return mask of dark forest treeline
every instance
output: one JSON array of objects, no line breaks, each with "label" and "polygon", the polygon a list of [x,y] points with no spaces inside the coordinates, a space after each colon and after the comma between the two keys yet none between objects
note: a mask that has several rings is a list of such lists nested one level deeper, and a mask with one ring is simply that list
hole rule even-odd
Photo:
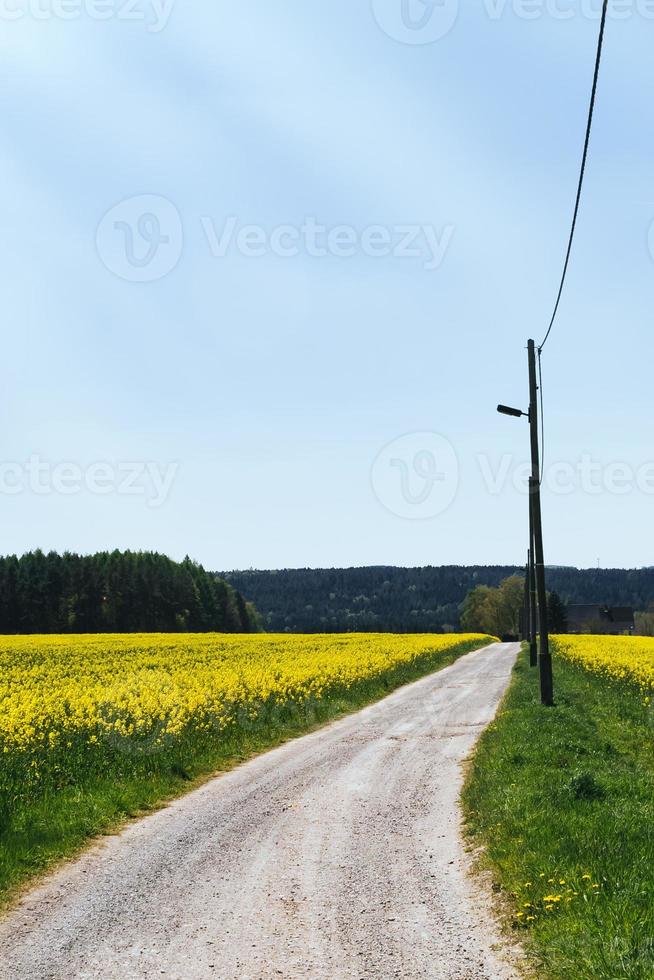
[{"label": "dark forest treeline", "polygon": [[34,551],[19,557],[14,556],[0,557],[0,633],[63,633],[191,631],[250,632],[258,629],[256,612],[235,589],[187,558],[181,564],[157,553],[106,552],[85,556]]},{"label": "dark forest treeline", "polygon": [[[480,585],[497,586],[511,575],[524,573],[516,566],[455,566],[406,568],[382,567],[339,569],[306,569],[275,571],[246,571],[223,573],[225,578],[255,604],[267,631],[316,632],[366,631],[431,632],[459,626],[462,603],[469,591]],[[567,602],[607,604],[611,606],[631,606],[644,611],[654,602],[654,569],[585,569],[551,567],[547,569],[547,587]]]}]

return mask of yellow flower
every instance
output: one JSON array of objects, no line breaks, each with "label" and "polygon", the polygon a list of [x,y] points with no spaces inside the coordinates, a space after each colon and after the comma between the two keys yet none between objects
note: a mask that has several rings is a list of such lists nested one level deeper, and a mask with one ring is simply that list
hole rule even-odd
[{"label": "yellow flower", "polygon": [[636,689],[644,694],[645,705],[649,706],[654,688],[654,639],[649,637],[617,636],[578,636],[557,636],[555,642],[555,652],[574,664],[612,681],[632,683]]},{"label": "yellow flower", "polygon": [[184,740],[207,745],[239,729],[247,731],[275,712],[291,710],[311,722],[314,704],[341,696],[355,685],[379,678],[403,667],[432,665],[454,649],[470,649],[484,639],[473,635],[334,635],[119,634],[115,635],[0,636],[0,796],[17,800],[32,792],[36,782],[53,790],[68,782],[74,785],[80,770],[132,754],[147,756]]}]

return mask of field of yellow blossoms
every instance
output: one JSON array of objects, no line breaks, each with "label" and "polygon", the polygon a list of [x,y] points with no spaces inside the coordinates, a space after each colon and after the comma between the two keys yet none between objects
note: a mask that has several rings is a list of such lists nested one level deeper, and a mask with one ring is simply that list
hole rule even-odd
[{"label": "field of yellow blossoms", "polygon": [[647,699],[654,690],[654,638],[645,637],[576,635],[574,636],[556,636],[555,641],[555,652],[569,661],[609,680],[629,683],[639,688]]},{"label": "field of yellow blossoms", "polygon": [[238,732],[277,723],[291,712],[306,712],[306,724],[311,724],[310,708],[385,678],[393,685],[438,665],[439,658],[479,647],[490,638],[473,635],[323,635],[319,636],[191,634],[107,635],[18,637],[0,637],[0,822],[15,807],[50,791],[80,784],[86,776],[130,772],[139,767],[156,767],[162,759],[183,761],[197,746],[209,746]]}]

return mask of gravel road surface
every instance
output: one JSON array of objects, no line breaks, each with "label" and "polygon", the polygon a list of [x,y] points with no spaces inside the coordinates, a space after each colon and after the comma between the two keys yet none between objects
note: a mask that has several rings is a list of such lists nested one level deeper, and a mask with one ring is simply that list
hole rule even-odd
[{"label": "gravel road surface", "polygon": [[470,860],[461,845],[458,801],[462,780],[462,763],[493,716],[506,687],[519,646],[503,643],[466,656],[447,668],[398,691],[380,703],[257,758],[96,845],[27,895],[0,924],[0,977],[4,980],[135,980],[146,978],[260,980],[271,978],[325,980],[431,978],[441,980],[509,980],[517,975],[496,951],[502,944],[490,915],[488,898],[467,875]]}]

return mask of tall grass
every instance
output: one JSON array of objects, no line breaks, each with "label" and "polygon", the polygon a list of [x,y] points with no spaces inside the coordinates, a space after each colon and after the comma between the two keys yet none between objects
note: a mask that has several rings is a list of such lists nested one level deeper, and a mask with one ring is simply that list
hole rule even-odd
[{"label": "tall grass", "polygon": [[538,966],[538,975],[555,980],[651,980],[654,976],[654,734],[651,714],[636,686],[611,682],[557,657],[555,661],[556,708],[545,709],[539,704],[537,674],[522,657],[516,668],[512,685],[497,720],[483,736],[473,762],[463,798],[471,836],[485,845],[487,859],[505,896],[512,927],[518,930]]}]

